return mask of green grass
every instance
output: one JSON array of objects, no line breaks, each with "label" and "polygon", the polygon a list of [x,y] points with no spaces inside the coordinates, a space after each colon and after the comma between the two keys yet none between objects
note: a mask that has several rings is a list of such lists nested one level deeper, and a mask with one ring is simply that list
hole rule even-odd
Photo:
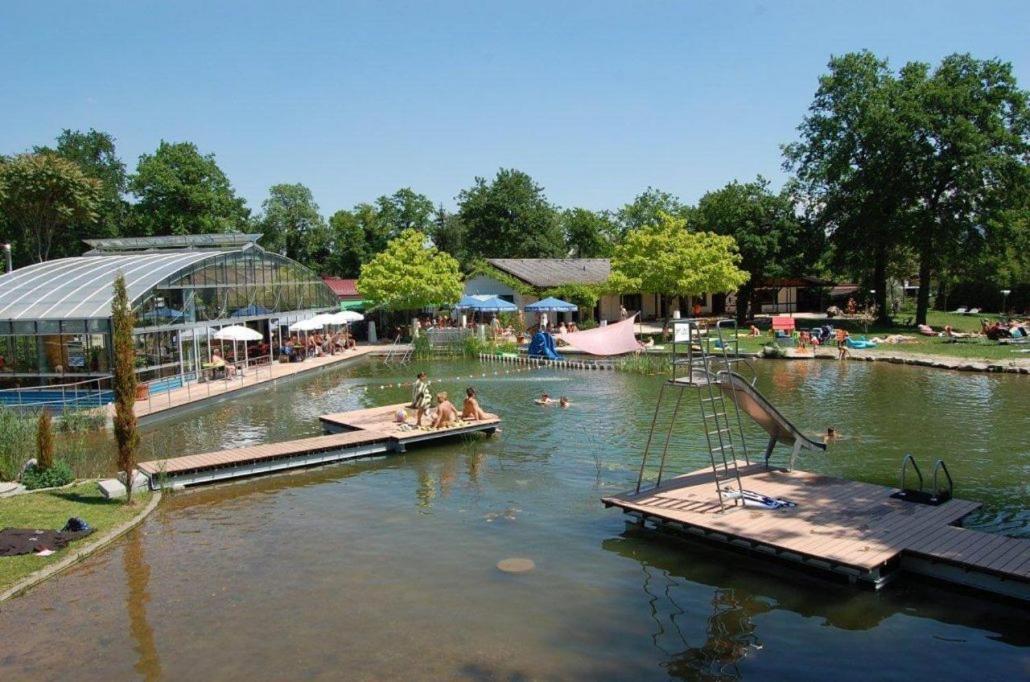
[{"label": "green grass", "polygon": [[67,547],[47,557],[39,557],[31,554],[13,557],[0,557],[0,591],[4,590],[35,571],[57,562],[70,551],[86,545],[118,525],[129,520],[142,510],[149,499],[149,492],[135,493],[132,505],[127,505],[122,501],[106,500],[99,491],[95,482],[87,482],[61,490],[42,493],[26,494],[0,499],[0,524],[4,527],[44,529],[61,529],[72,516],[81,518],[95,528],[95,532],[86,538],[73,542]]}]

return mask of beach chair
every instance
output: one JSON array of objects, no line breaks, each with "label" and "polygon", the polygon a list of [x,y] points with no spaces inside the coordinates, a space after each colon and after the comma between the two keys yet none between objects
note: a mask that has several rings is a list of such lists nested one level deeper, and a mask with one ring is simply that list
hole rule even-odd
[{"label": "beach chair", "polygon": [[981,309],[979,308],[970,308],[965,314],[971,315],[975,315],[980,313]]},{"label": "beach chair", "polygon": [[961,307],[951,312],[955,314],[966,314],[967,312],[967,308],[965,307]]}]

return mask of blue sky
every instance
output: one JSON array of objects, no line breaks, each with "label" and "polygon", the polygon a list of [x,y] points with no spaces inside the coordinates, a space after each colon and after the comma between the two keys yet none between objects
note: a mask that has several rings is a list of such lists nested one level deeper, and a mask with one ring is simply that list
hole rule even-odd
[{"label": "blue sky", "polygon": [[690,202],[733,179],[749,179],[760,173],[781,183],[779,144],[791,141],[830,55],[866,48],[898,65],[910,60],[935,61],[954,51],[1011,61],[1024,88],[1030,87],[1030,2],[776,2],[650,2],[310,2],[7,2],[0,5],[0,153],[12,153],[50,142],[62,128],[106,130],[114,135],[129,170],[162,139],[192,141],[215,156],[241,195],[256,210],[274,182],[302,182],[311,188],[325,215],[407,185],[450,207],[458,191],[503,166],[528,171],[558,205],[616,209],[650,185],[670,191]]}]

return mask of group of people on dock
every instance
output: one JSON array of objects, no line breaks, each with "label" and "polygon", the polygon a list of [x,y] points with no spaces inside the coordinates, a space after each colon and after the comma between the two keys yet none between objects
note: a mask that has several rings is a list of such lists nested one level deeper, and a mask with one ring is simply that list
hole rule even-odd
[{"label": "group of people on dock", "polygon": [[435,393],[435,404],[430,382],[425,372],[418,372],[412,391],[412,401],[410,405],[416,412],[415,428],[421,427],[423,418],[435,408],[433,414],[429,416],[431,428],[444,428],[454,426],[460,421],[477,421],[489,418],[489,415],[480,406],[475,389],[471,387],[467,388],[462,410],[459,415],[447,392],[443,391]]}]

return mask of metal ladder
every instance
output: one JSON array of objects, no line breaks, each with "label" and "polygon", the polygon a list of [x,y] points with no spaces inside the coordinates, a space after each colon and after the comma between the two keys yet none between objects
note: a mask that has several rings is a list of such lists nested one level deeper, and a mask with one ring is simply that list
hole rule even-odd
[{"label": "metal ladder", "polygon": [[[666,466],[668,450],[685,391],[694,389],[698,398],[702,428],[705,434],[715,484],[721,509],[731,506],[744,505],[743,489],[737,462],[737,450],[732,423],[736,422],[740,448],[746,464],[750,464],[743,432],[743,424],[736,401],[732,401],[732,417],[720,383],[720,374],[732,371],[733,363],[738,362],[735,323],[731,320],[720,320],[714,328],[722,355],[710,353],[711,334],[708,339],[702,338],[700,322],[694,319],[674,321],[672,377],[662,385],[641,463],[636,490],[638,494],[643,486],[648,460],[651,454],[667,388],[676,389],[676,400],[664,439],[657,476],[653,488],[659,488]],[[731,357],[723,333],[732,324],[735,356]],[[682,358],[678,348],[686,342],[686,356]],[[681,367],[686,369],[686,375],[679,375]]]}]

